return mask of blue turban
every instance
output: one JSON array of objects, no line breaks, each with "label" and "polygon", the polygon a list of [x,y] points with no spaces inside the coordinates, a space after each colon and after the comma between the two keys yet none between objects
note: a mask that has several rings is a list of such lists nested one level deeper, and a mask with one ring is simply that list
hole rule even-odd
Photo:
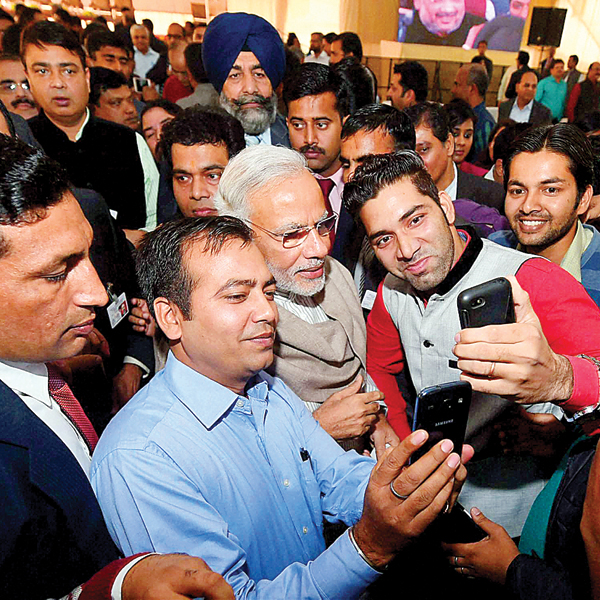
[{"label": "blue turban", "polygon": [[203,62],[208,78],[218,92],[221,92],[224,83],[234,63],[241,51],[248,51],[254,53],[268,77],[274,90],[283,79],[286,64],[283,43],[276,29],[264,19],[256,15],[244,13],[222,13],[210,22],[203,38],[202,51]]}]

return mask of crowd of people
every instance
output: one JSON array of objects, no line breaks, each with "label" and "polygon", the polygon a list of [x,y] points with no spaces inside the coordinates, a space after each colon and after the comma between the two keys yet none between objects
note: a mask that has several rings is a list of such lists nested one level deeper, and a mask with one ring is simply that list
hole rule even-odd
[{"label": "crowd of people", "polygon": [[[0,12],[0,412],[0,481],[3,491],[0,590],[13,599],[312,599],[389,598],[393,589],[422,597],[600,599],[600,459],[595,453],[600,426],[600,63],[592,63],[586,77],[551,53],[537,77],[523,51],[501,85],[497,123],[485,104],[493,65],[480,38],[477,57],[457,70],[449,104],[430,102],[427,69],[415,60],[395,65],[384,104],[356,33],[312,33],[307,57],[292,33],[285,45],[278,31],[261,16],[225,12],[206,25],[172,23],[163,42],[127,8],[113,31],[101,18],[85,27],[62,8],[48,21],[40,11],[19,6],[16,15]],[[416,460],[430,433],[413,427],[416,397],[426,387],[462,380],[473,390],[463,447],[441,438]],[[461,327],[457,300],[463,291],[499,277],[510,281],[515,322],[483,327]],[[481,533],[480,542],[443,534],[440,525],[459,513],[458,498]]]}]

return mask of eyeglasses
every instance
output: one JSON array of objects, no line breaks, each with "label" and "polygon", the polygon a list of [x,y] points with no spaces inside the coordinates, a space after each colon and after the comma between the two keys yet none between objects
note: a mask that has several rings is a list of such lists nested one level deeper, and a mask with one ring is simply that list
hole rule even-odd
[{"label": "eyeglasses", "polygon": [[284,248],[293,248],[299,246],[305,241],[312,230],[316,230],[319,235],[323,237],[329,236],[334,229],[338,216],[335,212],[334,214],[321,220],[314,225],[300,228],[279,234],[270,231],[248,220],[246,222],[255,227],[268,234],[274,238],[281,241]]},{"label": "eyeglasses", "polygon": [[0,83],[0,89],[5,92],[14,92],[19,85],[25,91],[30,91],[30,86],[28,81],[19,82],[11,81],[4,81]]}]

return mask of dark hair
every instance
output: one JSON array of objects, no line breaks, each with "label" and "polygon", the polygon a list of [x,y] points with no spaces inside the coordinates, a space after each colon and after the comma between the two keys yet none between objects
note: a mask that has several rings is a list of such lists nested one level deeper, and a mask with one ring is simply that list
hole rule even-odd
[{"label": "dark hair", "polygon": [[161,98],[159,99],[150,101],[145,104],[141,112],[140,119],[150,110],[157,107],[161,108],[171,115],[175,117],[182,113],[184,109],[180,106],[166,99]]},{"label": "dark hair", "polygon": [[293,42],[297,40],[299,41],[297,36],[295,33],[291,32],[288,35],[287,41],[286,42],[286,46],[291,46],[295,43]]},{"label": "dark hair", "polygon": [[407,108],[404,111],[411,120],[415,129],[422,124],[432,130],[433,135],[443,143],[447,141],[450,131],[447,112],[442,105],[432,102],[422,102]]},{"label": "dark hair", "polygon": [[477,122],[477,118],[471,106],[465,101],[459,98],[455,98],[444,106],[448,116],[448,122],[451,133],[455,126],[456,127],[462,124],[469,119],[473,120],[474,126]]},{"label": "dark hair", "polygon": [[345,184],[343,194],[343,202],[345,207],[356,220],[358,220],[360,211],[366,202],[377,196],[384,189],[395,184],[404,178],[408,178],[419,193],[432,199],[436,204],[440,205],[438,190],[422,160],[414,151],[406,150],[395,153],[367,156],[357,168],[351,180]]},{"label": "dark hair", "polygon": [[13,23],[15,22],[14,18],[6,11],[2,9],[0,9],[0,20],[7,20]]},{"label": "dark hair", "polygon": [[202,56],[202,43],[189,43],[184,51],[184,54],[186,65],[190,72],[194,80],[198,83],[204,83],[209,81],[203,65]]},{"label": "dark hair", "polygon": [[56,17],[64,21],[68,21],[71,15],[70,14],[67,10],[61,7],[55,7],[54,9],[54,13]]},{"label": "dark hair", "polygon": [[517,58],[517,62],[521,65],[524,66],[528,65],[530,57],[529,53],[525,51],[519,51]]},{"label": "dark hair", "polygon": [[123,86],[127,86],[127,80],[122,73],[102,67],[92,67],[90,70],[90,90],[89,103],[98,106],[101,96],[108,90],[117,89]]},{"label": "dark hair", "polygon": [[395,151],[406,150],[414,150],[416,143],[414,126],[404,111],[400,111],[392,106],[381,104],[370,104],[359,109],[346,119],[342,128],[341,136],[342,140],[349,138],[361,131],[373,132],[379,129],[388,134],[394,139]]},{"label": "dark hair", "polygon": [[501,160],[503,165],[510,154],[515,140],[524,132],[532,126],[528,123],[519,123],[512,121],[505,126],[505,127],[497,136],[494,142],[494,161]]},{"label": "dark hair", "polygon": [[136,271],[142,294],[147,301],[151,313],[155,316],[154,301],[161,297],[173,302],[179,307],[183,316],[186,320],[192,319],[191,295],[198,282],[193,280],[184,263],[184,256],[197,242],[204,241],[203,252],[218,255],[226,244],[234,240],[241,240],[243,248],[253,241],[253,231],[239,219],[226,216],[214,216],[212,217],[186,218],[170,221],[145,235],[136,252]]},{"label": "dark hair", "polygon": [[569,55],[569,59],[573,59],[575,63],[575,65],[577,65],[579,61],[579,59],[578,55],[573,54],[575,55]]},{"label": "dark hair", "polygon": [[558,58],[556,59],[552,59],[551,63],[550,64],[550,70],[557,64],[559,63],[565,64],[563,59]]},{"label": "dark hair", "polygon": [[145,18],[146,19],[142,19],[142,23],[148,30],[151,34],[153,33],[154,29],[154,25],[151,19]]},{"label": "dark hair", "polygon": [[2,40],[2,47],[4,52],[10,54],[15,54],[20,55],[21,39],[21,34],[24,28],[20,25],[15,23],[7,28],[4,33]]},{"label": "dark hair", "polygon": [[569,169],[575,180],[578,192],[578,202],[586,189],[594,183],[594,159],[591,145],[588,139],[580,129],[571,124],[561,123],[554,125],[531,128],[526,131],[515,140],[512,146],[512,151],[504,163],[504,185],[506,190],[509,179],[510,166],[515,157],[522,152],[535,153],[545,150],[565,157],[569,164]]},{"label": "dark hair", "polygon": [[423,65],[416,61],[409,61],[394,65],[394,74],[401,74],[400,84],[404,90],[413,90],[417,102],[422,102],[426,100],[428,92],[428,75],[427,71]]},{"label": "dark hair", "polygon": [[331,32],[323,36],[324,40],[325,40],[330,44],[337,38],[337,34],[335,32]]},{"label": "dark hair", "polygon": [[245,139],[243,129],[238,120],[223,111],[212,109],[210,110],[200,106],[194,106],[184,110],[174,119],[165,124],[162,130],[160,145],[162,155],[171,167],[172,165],[172,144],[178,144],[189,146],[211,144],[216,145],[225,144],[230,159],[245,148]]},{"label": "dark hair", "polygon": [[360,62],[363,56],[363,52],[361,40],[357,34],[353,32],[345,32],[338,35],[335,39],[335,41],[340,40],[342,43],[342,50],[345,55],[352,53],[356,59]]},{"label": "dark hair", "polygon": [[336,108],[342,120],[348,114],[349,106],[349,90],[343,79],[331,68],[325,65],[317,63],[303,63],[298,71],[284,83],[284,90],[283,95],[286,107],[293,101],[309,96],[315,96],[330,92],[334,94],[336,98]]},{"label": "dark hair", "polygon": [[539,80],[538,74],[533,70],[523,71],[525,70],[519,70],[515,72],[513,81],[515,86],[520,83],[525,74],[528,73],[535,75],[537,81],[538,80]]},{"label": "dark hair", "polygon": [[82,68],[86,68],[86,60],[85,53],[76,34],[59,23],[48,21],[40,21],[31,25],[24,30],[21,47],[21,57],[24,64],[25,62],[25,57],[28,45],[34,45],[39,48],[46,46],[59,46],[77,55],[81,62]]},{"label": "dark hair", "polygon": [[577,120],[574,124],[585,133],[588,134],[588,133],[600,130],[600,110],[596,110],[587,113]]},{"label": "dark hair", "polygon": [[20,13],[18,17],[18,23],[24,28],[31,24],[35,19],[37,14],[42,14],[42,11],[38,8],[32,8],[26,6]]},{"label": "dark hair", "polygon": [[[38,149],[32,147],[16,138],[0,135],[0,225],[19,225],[25,223],[33,223],[46,217],[48,208],[60,202],[69,188],[67,175],[61,166]],[[9,250],[7,241],[0,236],[0,258]]]},{"label": "dark hair", "polygon": [[348,114],[352,114],[361,107],[372,103],[376,101],[376,91],[377,87],[366,67],[351,57],[346,57],[339,62],[331,66],[332,70],[341,77],[345,84],[348,95]]},{"label": "dark hair", "polygon": [[591,146],[594,160],[594,172],[593,195],[600,195],[600,136],[593,136],[588,138]]},{"label": "dark hair", "polygon": [[95,59],[95,54],[104,47],[113,47],[121,49],[127,53],[131,53],[131,47],[127,44],[125,40],[109,30],[100,26],[97,30],[92,32],[86,39],[86,45],[89,56]]}]

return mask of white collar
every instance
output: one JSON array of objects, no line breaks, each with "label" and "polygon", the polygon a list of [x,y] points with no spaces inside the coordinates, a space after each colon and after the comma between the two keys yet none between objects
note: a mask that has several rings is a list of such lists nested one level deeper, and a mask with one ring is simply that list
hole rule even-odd
[{"label": "white collar", "polygon": [[10,388],[14,391],[20,394],[29,396],[42,402],[48,406],[52,405],[48,387],[48,375],[45,363],[32,363],[18,362],[0,361],[0,379]]}]

